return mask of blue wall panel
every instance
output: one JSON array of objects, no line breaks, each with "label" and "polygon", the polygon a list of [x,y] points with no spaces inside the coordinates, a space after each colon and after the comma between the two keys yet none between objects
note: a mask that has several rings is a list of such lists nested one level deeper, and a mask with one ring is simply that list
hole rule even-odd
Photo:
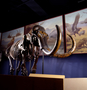
[{"label": "blue wall panel", "polygon": [[[44,57],[44,65],[43,70],[44,74],[52,74],[61,75],[65,75],[66,78],[80,78],[87,77],[87,54],[74,54],[66,58],[59,58],[47,56]],[[8,75],[10,74],[9,71],[9,64],[8,59],[4,59],[6,60],[2,60],[2,62],[0,62],[0,74],[4,74]],[[37,68],[36,73],[42,74],[42,56],[40,56],[37,64]],[[29,66],[30,68],[29,62],[26,62],[26,66],[28,71],[28,75],[30,72]],[[14,68],[16,68],[16,67],[15,63],[16,65],[15,59],[14,62]],[[21,75],[21,72],[19,72],[19,75]],[[33,60],[32,63],[33,65]],[[15,76],[15,71],[14,74]]]},{"label": "blue wall panel", "polygon": [[[66,78],[76,78],[81,77],[79,78],[83,77],[87,77],[87,54],[76,54],[78,55],[74,54],[66,58],[57,58],[53,57],[45,56],[44,61],[44,74],[54,74],[61,75],[65,75]],[[41,73],[42,62],[41,61],[42,57],[40,57],[38,62],[37,65],[37,73]]]}]

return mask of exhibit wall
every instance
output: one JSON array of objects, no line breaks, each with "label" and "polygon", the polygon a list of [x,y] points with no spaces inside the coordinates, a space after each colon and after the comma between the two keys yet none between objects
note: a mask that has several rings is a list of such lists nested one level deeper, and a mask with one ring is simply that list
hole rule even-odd
[{"label": "exhibit wall", "polygon": [[[51,50],[53,46],[56,39],[56,34],[57,36],[56,29],[55,25],[59,25],[59,26],[61,30],[62,35],[62,39],[60,47],[58,51],[57,50],[57,54],[62,54],[69,51],[70,48],[71,50],[72,44],[72,43],[70,39],[67,35],[67,33],[71,35],[76,40],[76,44],[77,44],[76,50],[73,54],[68,57],[64,58],[60,58],[51,56],[43,55],[42,51],[40,51],[39,60],[38,58],[36,73],[41,74],[52,74],[61,75],[65,75],[66,78],[78,78],[87,77],[87,43],[87,8],[81,10],[69,13],[52,18],[42,21],[38,22],[22,27],[2,33],[1,44],[2,52],[6,52],[4,51],[14,43],[23,38],[25,34],[30,33],[32,33],[32,29],[34,25],[40,25],[44,27],[49,37],[48,42],[48,46],[49,46]],[[0,63],[0,74],[10,75],[10,69],[9,62],[8,58],[4,55],[2,55],[2,59]],[[26,67],[28,71],[28,76],[31,72],[30,71],[30,65],[32,66],[34,61],[33,59],[30,64],[30,61],[26,61]],[[19,61],[13,60],[13,65],[14,69],[16,69],[17,64],[15,64]],[[16,71],[15,70],[13,76],[14,75],[16,75]],[[21,76],[21,70],[18,75]],[[44,56],[44,60],[43,58]]]},{"label": "exhibit wall", "polygon": [[[37,64],[37,68],[36,73],[39,74],[43,74],[41,73],[45,74],[64,75],[65,75],[66,78],[83,78],[87,77],[87,54],[80,54],[82,55],[78,54],[77,55],[75,54],[72,55],[66,58],[59,58],[47,56],[44,57],[44,66],[43,68],[42,62],[43,58],[42,60],[42,56],[40,56],[38,61]],[[4,59],[6,60],[2,60],[0,63],[0,74],[9,75],[10,75],[9,63],[8,59]],[[30,72],[30,63],[28,62],[26,62],[27,69],[28,71],[28,75]],[[16,70],[16,61],[14,61],[14,67]],[[21,72],[20,71],[18,75],[21,76]],[[32,63],[33,65],[33,60]],[[15,76],[15,71],[14,74]]]}]

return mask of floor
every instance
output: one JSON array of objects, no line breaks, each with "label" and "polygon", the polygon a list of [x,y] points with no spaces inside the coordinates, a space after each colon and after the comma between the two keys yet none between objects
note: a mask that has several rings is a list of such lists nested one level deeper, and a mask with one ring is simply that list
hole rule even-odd
[{"label": "floor", "polygon": [[64,83],[64,90],[87,90],[87,78],[65,78]]}]

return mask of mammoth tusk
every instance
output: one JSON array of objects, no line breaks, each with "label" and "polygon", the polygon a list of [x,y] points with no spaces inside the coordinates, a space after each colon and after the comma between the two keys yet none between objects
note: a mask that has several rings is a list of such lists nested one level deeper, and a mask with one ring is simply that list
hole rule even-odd
[{"label": "mammoth tusk", "polygon": [[75,51],[76,47],[76,41],[75,40],[71,35],[67,34],[72,40],[72,47],[70,51],[63,54],[54,54],[53,56],[61,58],[64,58],[69,56]]},{"label": "mammoth tusk", "polygon": [[41,50],[47,55],[54,55],[58,50],[60,46],[62,37],[61,34],[62,36],[61,31],[58,25],[56,25],[57,33],[57,39],[52,50],[48,49],[50,50],[44,49]]}]

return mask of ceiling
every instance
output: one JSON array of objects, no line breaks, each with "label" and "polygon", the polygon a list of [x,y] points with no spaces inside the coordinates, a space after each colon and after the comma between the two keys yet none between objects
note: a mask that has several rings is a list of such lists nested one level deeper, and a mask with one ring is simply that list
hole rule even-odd
[{"label": "ceiling", "polygon": [[82,9],[87,7],[87,0],[7,0],[7,2],[4,1],[3,5],[1,6],[3,6],[1,12],[1,23],[2,21],[1,25],[1,29],[0,32],[3,32],[17,28],[33,23],[44,20],[50,18],[60,15],[61,15],[72,12],[78,10]]}]

